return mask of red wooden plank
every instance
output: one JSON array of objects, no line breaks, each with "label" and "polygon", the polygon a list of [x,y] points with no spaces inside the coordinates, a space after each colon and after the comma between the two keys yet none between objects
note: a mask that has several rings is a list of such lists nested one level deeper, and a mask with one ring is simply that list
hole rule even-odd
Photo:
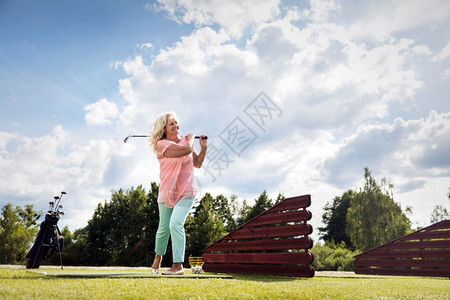
[{"label": "red wooden plank", "polygon": [[450,229],[450,220],[445,220],[441,221],[428,227],[422,229],[432,230],[441,229]]},{"label": "red wooden plank", "polygon": [[410,251],[412,250],[396,251],[388,250],[384,251],[380,250],[368,253],[363,256],[358,257],[358,259],[374,258],[385,257],[412,257],[433,258],[431,257],[440,258],[450,258],[450,250],[418,250]]},{"label": "red wooden plank", "polygon": [[[450,248],[450,240],[439,240],[435,241],[413,242],[408,242],[398,241],[394,243],[390,243],[383,245],[383,249],[408,249],[439,248]],[[380,248],[374,248],[378,250]]]},{"label": "red wooden plank", "polygon": [[313,268],[309,266],[285,265],[265,265],[247,264],[249,265],[241,264],[216,264],[206,263],[203,265],[203,269],[207,272],[227,273],[238,274],[256,274],[267,275],[282,276],[305,277],[313,277],[315,272]]},{"label": "red wooden plank", "polygon": [[413,236],[412,236],[407,240],[418,239],[428,239],[445,238],[450,239],[450,231],[426,231],[422,232],[418,232]]},{"label": "red wooden plank", "polygon": [[312,248],[313,244],[312,240],[308,236],[303,238],[291,239],[263,240],[243,241],[238,241],[236,242],[231,240],[227,241],[225,240],[219,243],[216,243],[205,249],[204,251],[216,251],[223,250],[221,251],[242,250],[261,250],[284,249],[308,249]]},{"label": "red wooden plank", "polygon": [[297,209],[309,207],[311,204],[311,196],[309,195],[305,195],[301,196],[288,198],[273,207],[266,211],[267,212],[271,212],[287,210]]},{"label": "red wooden plank", "polygon": [[369,266],[380,267],[425,267],[450,268],[450,260],[416,260],[410,259],[406,260],[398,259],[389,259],[385,260],[355,260],[354,263],[355,267],[358,266],[364,266],[371,267]]},{"label": "red wooden plank", "polygon": [[306,221],[311,219],[312,215],[310,211],[306,210],[302,210],[298,211],[292,211],[281,213],[275,213],[263,215],[246,223],[243,227],[261,226],[263,225],[276,224],[292,222]]},{"label": "red wooden plank", "polygon": [[360,274],[401,275],[430,276],[437,276],[450,277],[450,220],[445,220],[412,233],[370,250],[359,255],[355,256],[355,273]]},{"label": "red wooden plank", "polygon": [[250,228],[242,228],[231,233],[223,238],[227,240],[232,239],[240,239],[259,238],[276,237],[293,236],[308,235],[312,233],[312,226],[308,224],[299,224],[297,225],[276,226],[272,227]]},{"label": "red wooden plank", "polygon": [[370,252],[375,251],[381,249],[385,249],[388,247],[392,247],[389,245],[396,243],[408,240],[414,239],[415,236],[419,233],[433,231],[437,231],[435,232],[450,230],[450,220],[445,220],[427,227],[407,235],[400,237],[389,242],[369,250],[354,257],[356,257],[363,256]]},{"label": "red wooden plank", "polygon": [[355,268],[355,274],[380,275],[389,275],[412,276],[421,276],[444,277],[450,277],[450,269],[439,270],[425,269],[405,269],[395,268],[385,269],[363,268]]},{"label": "red wooden plank", "polygon": [[313,260],[312,255],[308,252],[289,252],[267,253],[230,253],[214,254],[206,253],[202,255],[202,260],[206,263],[210,262],[217,263],[236,263],[269,264],[311,264]]}]

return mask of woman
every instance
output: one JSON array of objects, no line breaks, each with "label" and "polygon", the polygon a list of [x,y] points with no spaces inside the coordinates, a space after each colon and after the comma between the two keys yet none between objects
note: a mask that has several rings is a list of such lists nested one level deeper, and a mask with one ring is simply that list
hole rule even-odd
[{"label": "woman", "polygon": [[158,199],[159,217],[159,224],[155,240],[155,256],[151,271],[154,274],[158,274],[161,263],[162,257],[166,252],[169,236],[171,237],[172,247],[173,265],[162,275],[183,275],[183,265],[185,253],[185,239],[184,224],[188,214],[192,207],[196,193],[196,188],[194,185],[194,171],[193,167],[200,168],[204,160],[207,148],[207,140],[205,135],[200,136],[200,145],[201,149],[199,155],[195,152],[193,143],[195,135],[190,133],[182,137],[179,136],[179,127],[176,115],[172,111],[158,116],[153,126],[153,130],[150,136],[150,145],[155,153],[160,164],[160,183]]}]

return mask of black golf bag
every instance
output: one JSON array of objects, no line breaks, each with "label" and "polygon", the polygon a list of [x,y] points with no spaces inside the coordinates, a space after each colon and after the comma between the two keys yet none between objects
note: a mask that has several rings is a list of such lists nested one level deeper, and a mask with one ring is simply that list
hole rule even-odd
[{"label": "black golf bag", "polygon": [[54,199],[59,200],[56,206],[54,201],[50,202],[50,207],[45,216],[45,220],[41,223],[40,228],[33,245],[26,256],[26,267],[27,269],[40,267],[42,261],[52,256],[57,251],[60,257],[61,267],[62,269],[63,267],[61,252],[64,246],[64,237],[62,236],[57,224],[61,216],[65,213],[59,210],[63,207],[58,203],[66,192],[62,192],[60,197],[55,196]]}]

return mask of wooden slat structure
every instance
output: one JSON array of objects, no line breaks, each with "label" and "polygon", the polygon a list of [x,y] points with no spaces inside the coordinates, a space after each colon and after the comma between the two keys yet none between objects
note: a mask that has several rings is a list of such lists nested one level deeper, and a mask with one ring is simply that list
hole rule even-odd
[{"label": "wooden slat structure", "polygon": [[306,222],[312,218],[311,212],[305,209],[311,205],[311,195],[304,195],[286,199],[244,224],[221,239],[203,250],[202,259],[204,263],[203,270],[210,272],[246,274],[256,274],[301,277],[314,277],[314,270],[311,265],[313,261],[313,254],[308,251],[314,244],[308,236],[314,228]]},{"label": "wooden slat structure", "polygon": [[390,242],[356,256],[355,257],[355,274],[361,274],[392,275],[413,276],[421,276],[450,277],[450,220],[445,220],[435,224],[399,238]]}]

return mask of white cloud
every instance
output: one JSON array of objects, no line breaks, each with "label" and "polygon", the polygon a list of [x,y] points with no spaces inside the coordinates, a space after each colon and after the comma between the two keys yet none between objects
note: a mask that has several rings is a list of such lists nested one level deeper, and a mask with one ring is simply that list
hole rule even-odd
[{"label": "white cloud", "polygon": [[450,177],[449,167],[450,163],[450,123],[450,112],[441,114],[431,111],[427,119],[411,120],[406,121],[398,117],[393,124],[369,125],[360,126],[356,133],[345,139],[335,154],[328,157],[323,166],[329,182],[343,187],[350,182],[355,182],[360,176],[361,171],[365,166],[379,173],[397,177],[408,177],[408,186],[413,189],[412,182],[416,182],[418,188],[424,184],[423,179],[428,177]]},{"label": "white cloud", "polygon": [[[279,19],[257,24],[245,46],[241,47],[231,44],[226,34],[208,27],[199,28],[170,47],[161,50],[154,58],[150,65],[145,65],[140,56],[123,64],[130,77],[121,81],[120,92],[131,105],[126,106],[121,116],[122,120],[140,120],[168,109],[175,110],[190,123],[181,125],[195,127],[194,116],[201,116],[206,122],[210,134],[219,132],[262,90],[282,102],[286,112],[280,125],[295,129],[300,127],[320,135],[327,129],[338,135],[341,127],[348,129],[365,120],[389,117],[389,106],[393,103],[402,103],[413,98],[423,84],[417,77],[416,70],[411,62],[415,57],[430,54],[426,47],[410,39],[391,39],[387,41],[367,44],[354,38],[345,27],[325,23],[325,17],[321,17],[319,24],[311,23],[303,28],[296,23],[302,18],[297,9]],[[339,188],[359,178],[365,165],[358,165],[354,173],[336,179]],[[312,155],[319,152],[312,145],[321,141],[312,139],[309,148],[310,162],[307,168],[324,163],[325,152],[321,158]],[[339,7],[328,1],[313,8],[318,11],[339,12]],[[339,150],[339,145],[328,140],[323,150],[327,153]],[[357,148],[354,152],[361,156],[360,160],[347,157],[349,166],[359,163],[365,154]],[[256,171],[255,182],[264,181],[263,171]],[[283,169],[284,160],[279,160],[278,168]],[[316,170],[315,179],[322,174]],[[384,160],[380,153],[377,161]],[[381,137],[387,131],[379,131]],[[128,126],[136,126],[131,123],[124,123]],[[371,128],[360,127],[363,131]],[[308,182],[315,181],[309,176]],[[296,157],[305,157],[300,153]],[[197,113],[192,111],[194,106]]]},{"label": "white cloud", "polygon": [[328,24],[312,24],[304,28],[294,25],[296,18],[287,18],[259,26],[248,43],[248,50],[252,51],[259,59],[259,63],[256,67],[257,73],[267,74],[263,85],[272,88],[269,93],[278,95],[282,99],[296,98],[298,110],[302,111],[302,115],[312,116],[316,119],[310,121],[322,126],[329,124],[335,127],[337,122],[347,121],[357,123],[363,119],[388,116],[388,105],[392,102],[403,102],[412,98],[424,84],[417,77],[416,71],[410,62],[414,57],[424,54],[412,40],[403,39],[398,41],[393,40],[388,43],[373,44],[369,46],[359,40],[353,40],[344,27]]},{"label": "white cloud", "polygon": [[355,36],[364,37],[372,37],[383,40],[389,39],[392,34],[416,28],[420,26],[429,26],[444,20],[450,15],[450,2],[443,0],[433,0],[425,2],[420,0],[402,0],[394,1],[384,0],[386,1],[369,2],[365,2],[360,9],[356,11],[358,15],[347,15],[349,20],[356,20],[350,25],[350,30]]},{"label": "white cloud", "polygon": [[433,61],[440,61],[445,59],[449,57],[450,55],[450,41],[448,41],[445,47],[437,54],[433,57]]},{"label": "white cloud", "polygon": [[[79,220],[90,217],[96,204],[109,197],[111,189],[124,188],[158,180],[158,164],[145,139],[136,139],[123,145],[122,138],[131,133],[147,133],[156,115],[165,110],[175,110],[181,119],[181,132],[206,133],[213,140],[262,91],[279,104],[283,111],[282,117],[273,122],[271,131],[263,132],[255,127],[259,138],[214,184],[202,169],[195,171],[206,191],[218,191],[253,200],[265,188],[274,197],[278,191],[290,196],[309,193],[313,195],[314,226],[319,226],[322,205],[344,190],[355,186],[362,178],[364,167],[368,166],[377,178],[387,176],[398,188],[400,200],[418,204],[432,187],[448,179],[450,127],[448,105],[438,109],[428,106],[428,97],[442,98],[442,104],[447,100],[448,88],[423,95],[431,81],[445,85],[441,77],[446,67],[438,74],[424,72],[433,56],[442,66],[446,63],[448,45],[438,51],[433,50],[436,43],[420,38],[445,22],[443,16],[449,16],[447,3],[434,1],[431,8],[421,2],[411,1],[358,2],[312,1],[309,8],[288,8],[278,1],[159,1],[159,7],[180,23],[193,23],[197,28],[168,47],[146,51],[125,61],[114,63],[115,68],[120,68],[128,74],[118,81],[119,105],[104,98],[84,107],[86,125],[103,125],[102,130],[116,130],[116,140],[100,138],[78,143],[72,139],[79,131],[67,132],[57,125],[51,133],[38,138],[22,137],[15,133],[0,132],[1,192],[10,195],[48,196],[49,191],[70,189],[67,221],[82,225]],[[151,44],[139,44],[139,48],[148,49]],[[442,4],[442,10],[437,12],[435,4]],[[419,28],[418,32],[398,33]],[[414,192],[418,192],[422,199],[415,199]],[[350,15],[349,6],[355,10]],[[414,110],[419,105],[425,109]]]},{"label": "white cloud", "polygon": [[340,8],[340,6],[333,0],[310,0],[310,19],[315,22],[322,22],[327,21],[330,15],[334,12],[339,12]]},{"label": "white cloud", "polygon": [[[68,194],[63,202],[67,213],[62,222],[67,224],[72,230],[86,225],[87,217],[91,216],[96,205],[109,197],[112,188],[118,188],[105,181],[106,176],[110,176],[111,160],[119,160],[128,156],[128,149],[122,150],[123,145],[111,140],[91,140],[87,145],[77,146],[71,138],[72,134],[63,129],[62,125],[56,125],[48,135],[33,138],[20,136],[9,136],[7,147],[0,149],[0,196],[3,202],[10,202],[15,200],[15,204],[20,205],[33,203],[36,210],[46,210],[48,201],[64,189]],[[128,175],[123,175],[134,163],[116,170],[125,182],[131,184],[127,179]],[[131,181],[135,183],[137,178]]]},{"label": "white cloud", "polygon": [[174,21],[186,23],[192,23],[199,27],[217,24],[230,35],[234,37],[240,37],[244,29],[250,25],[267,21],[272,19],[280,13],[279,8],[280,0],[259,0],[256,6],[253,0],[231,0],[227,1],[215,0],[185,0],[181,1],[165,0],[158,0],[159,5],[156,6],[158,10],[165,10]]},{"label": "white cloud", "polygon": [[444,79],[450,78],[450,68],[448,69],[446,69],[443,73],[441,77]]},{"label": "white cloud", "polygon": [[139,44],[135,45],[140,49],[142,50],[145,49],[150,49],[154,48],[153,44],[151,43],[141,43],[143,44]]},{"label": "white cloud", "polygon": [[11,140],[16,136],[15,134],[7,132],[0,132],[0,150],[4,149],[9,142]]},{"label": "white cloud", "polygon": [[118,116],[118,110],[117,105],[109,101],[105,98],[101,98],[98,102],[85,106],[84,109],[87,112],[85,116],[86,123],[89,125],[102,125],[111,124],[111,120]]},{"label": "white cloud", "polygon": [[2,193],[18,195],[25,195],[30,192],[35,193],[39,193],[49,188],[52,181],[59,182],[59,175],[62,175],[55,166],[62,163],[61,153],[58,150],[68,141],[68,133],[64,131],[60,125],[54,127],[51,134],[37,138],[21,137],[22,136],[13,137],[10,141],[15,147],[10,150],[3,150],[1,154],[1,161],[0,184]]},{"label": "white cloud", "polygon": [[59,125],[53,128],[51,134],[36,138],[18,137],[13,138],[11,143],[15,143],[15,148],[3,151],[2,156],[1,188],[1,192],[21,195],[45,192],[47,190],[52,190],[51,186],[74,186],[93,185],[102,183],[103,177],[111,156],[117,152],[114,141],[103,140],[91,141],[85,146],[66,147],[71,144],[70,134]]}]

